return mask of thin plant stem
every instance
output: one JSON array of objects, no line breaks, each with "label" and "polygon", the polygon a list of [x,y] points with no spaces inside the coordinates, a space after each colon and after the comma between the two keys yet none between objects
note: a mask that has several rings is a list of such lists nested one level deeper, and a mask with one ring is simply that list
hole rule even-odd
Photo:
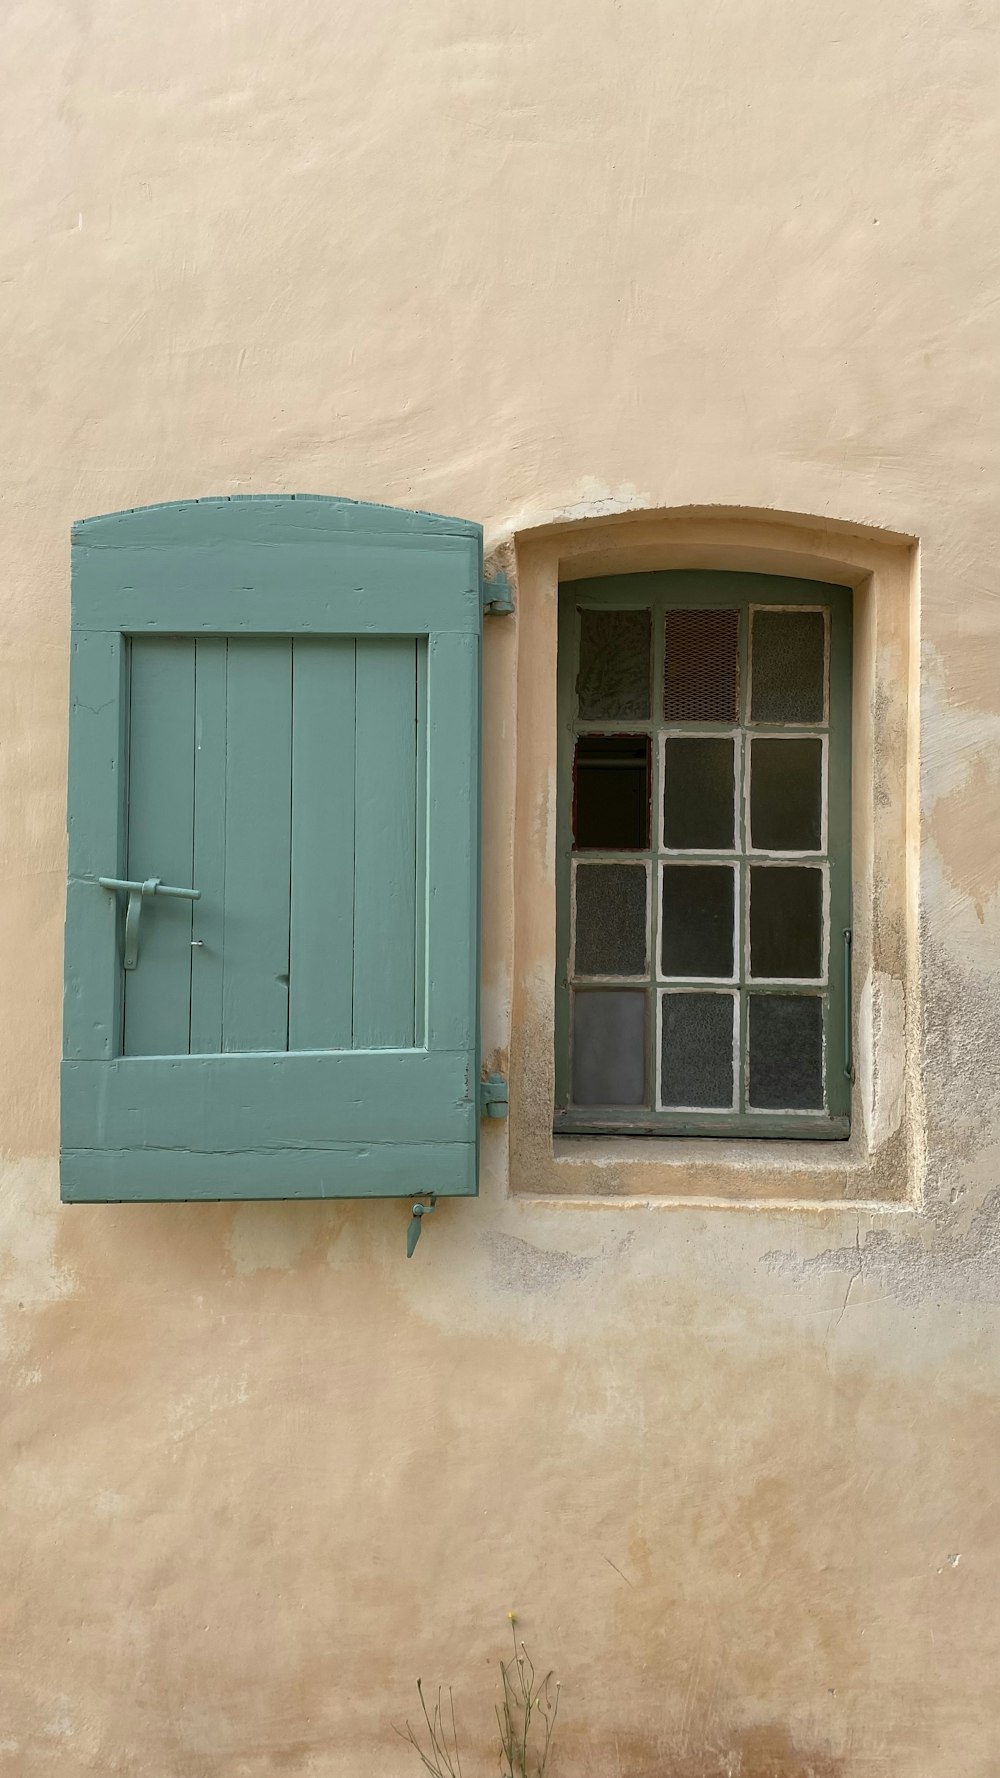
[{"label": "thin plant stem", "polygon": [[[523,1642],[519,1642],[512,1617],[512,1654],[500,1663],[500,1696],[494,1707],[499,1737],[499,1766],[501,1778],[547,1778],[560,1698],[560,1687],[549,1670],[539,1682],[537,1670]],[[443,1690],[439,1686],[433,1708],[428,1704],[421,1681],[416,1680],[424,1726],[422,1737],[407,1720],[405,1730],[396,1730],[413,1749],[430,1778],[464,1778],[453,1689],[449,1687],[447,1715],[443,1707]]]}]

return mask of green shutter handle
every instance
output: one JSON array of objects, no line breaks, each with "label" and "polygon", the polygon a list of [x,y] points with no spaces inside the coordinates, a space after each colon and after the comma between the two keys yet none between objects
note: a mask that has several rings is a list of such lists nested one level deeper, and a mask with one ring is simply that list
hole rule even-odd
[{"label": "green shutter handle", "polygon": [[123,891],[127,893],[127,899],[123,952],[123,969],[130,970],[137,966],[141,912],[145,900],[157,894],[194,901],[200,899],[202,893],[196,889],[165,885],[158,878],[149,878],[142,882],[101,877],[97,879],[100,886],[113,892]]}]

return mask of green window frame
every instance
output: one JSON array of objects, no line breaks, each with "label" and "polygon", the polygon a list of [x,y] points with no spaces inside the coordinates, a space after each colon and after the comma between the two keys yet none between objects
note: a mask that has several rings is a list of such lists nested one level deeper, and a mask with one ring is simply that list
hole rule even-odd
[{"label": "green window frame", "polygon": [[558,674],[556,1133],[573,1134],[699,1135],[843,1139],[851,1133],[851,855],[852,595],[845,587],[787,577],[705,570],[671,570],[569,582],[560,587]]}]

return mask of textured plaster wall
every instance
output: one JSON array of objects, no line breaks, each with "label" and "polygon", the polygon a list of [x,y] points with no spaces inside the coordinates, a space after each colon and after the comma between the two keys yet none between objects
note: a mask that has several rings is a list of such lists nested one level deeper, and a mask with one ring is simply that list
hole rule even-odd
[{"label": "textured plaster wall", "polygon": [[[493,1657],[515,1607],[529,1643],[564,1679],[562,1778],[991,1778],[999,1769],[1000,1224],[1000,416],[996,202],[1000,26],[986,1],[548,0],[137,5],[136,0],[11,0],[4,11],[3,392],[0,560],[0,1299],[5,1357],[0,1558],[0,1772],[31,1778],[395,1778],[415,1769],[395,1736],[418,1675],[455,1682],[472,1744],[489,1736]],[[440,1206],[408,1265],[403,1204],[59,1208],[56,1172],[69,524],[75,516],[184,495],[287,490],[340,493],[481,518],[493,546],[556,520],[694,505],[795,512],[920,539],[920,1019],[922,1204],[888,1211],[530,1200],[507,1179],[504,1128],[487,1131],[483,1199]],[[494,622],[487,643],[485,1041],[505,1053],[515,967],[516,629]]]}]

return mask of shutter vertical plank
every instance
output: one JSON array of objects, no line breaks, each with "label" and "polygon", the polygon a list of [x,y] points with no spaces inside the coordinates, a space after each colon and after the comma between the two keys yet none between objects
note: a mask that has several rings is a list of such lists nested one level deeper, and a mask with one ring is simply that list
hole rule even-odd
[{"label": "shutter vertical plank", "polygon": [[287,640],[231,638],[228,649],[227,692],[225,947],[223,999],[223,1048],[224,1052],[287,1051],[288,1037],[289,912],[291,767],[291,643]]},{"label": "shutter vertical plank", "polygon": [[358,639],[357,668],[354,1009],[353,1042],[355,1049],[413,1046],[416,919],[416,660],[418,644],[412,639]]},{"label": "shutter vertical plank", "polygon": [[428,961],[427,884],[428,768],[427,696],[428,643],[424,638],[419,638],[416,651],[416,772],[415,795],[416,819],[415,842],[415,944],[414,967],[414,1044],[419,1047],[427,1043],[427,965]]},{"label": "shutter vertical plank", "polygon": [[91,1058],[107,1061],[119,1053],[121,1037],[121,951],[123,918],[115,898],[97,885],[99,875],[118,875],[124,866],[123,849],[125,787],[127,782],[125,715],[127,708],[127,649],[122,634],[78,629],[73,637],[71,659],[69,794],[67,822],[69,855],[65,950],[64,1051],[66,1059]]},{"label": "shutter vertical plank", "polygon": [[[139,881],[155,877],[170,885],[194,887],[193,880],[194,677],[195,643],[187,639],[134,638],[131,645],[126,877]],[[138,965],[125,975],[123,1053],[135,1056],[189,1053],[192,902],[157,896],[147,899],[141,914]]]},{"label": "shutter vertical plank", "polygon": [[355,734],[355,640],[350,638],[296,640],[293,645],[293,692],[290,967],[288,1048],[294,1050],[352,1048],[354,950]]},{"label": "shutter vertical plank", "polygon": [[225,953],[227,642],[224,637],[199,638],[196,644],[195,697],[194,886],[201,890],[201,899],[193,905],[192,939],[190,1052],[194,1054],[219,1054],[222,1050],[224,961]]}]

